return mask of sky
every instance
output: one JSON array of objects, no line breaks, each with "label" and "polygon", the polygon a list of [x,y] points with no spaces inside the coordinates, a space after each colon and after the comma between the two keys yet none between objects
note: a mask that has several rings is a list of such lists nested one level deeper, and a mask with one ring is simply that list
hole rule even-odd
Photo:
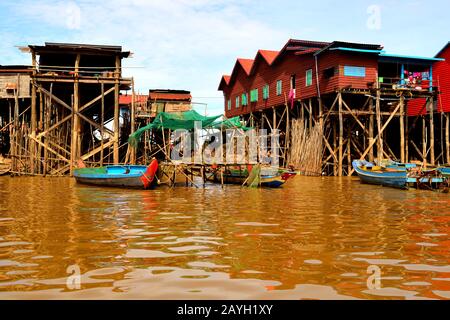
[{"label": "sky", "polygon": [[32,44],[41,46],[45,42],[62,42],[119,45],[125,50],[133,52],[133,57],[123,61],[125,77],[134,77],[137,92],[144,94],[151,88],[191,90],[197,110],[211,115],[222,113],[224,108],[223,95],[217,90],[222,74],[230,74],[237,58],[254,58],[258,49],[280,50],[289,38],[322,41],[337,40],[381,44],[388,53],[406,54],[417,56],[434,56],[450,39],[450,0],[390,0],[310,1],[296,0],[292,1],[220,0],[114,0],[104,1],[82,0],[77,1],[45,0],[0,0],[0,65],[31,63],[31,56],[19,51],[17,47]]}]

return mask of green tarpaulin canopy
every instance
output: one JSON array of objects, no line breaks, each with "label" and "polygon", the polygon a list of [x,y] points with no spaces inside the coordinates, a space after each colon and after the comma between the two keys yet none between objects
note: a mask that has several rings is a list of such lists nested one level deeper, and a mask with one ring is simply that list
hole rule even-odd
[{"label": "green tarpaulin canopy", "polygon": [[159,130],[164,129],[168,129],[175,130],[180,129],[193,130],[196,122],[201,122],[202,128],[205,129],[211,128],[216,129],[233,129],[231,128],[246,130],[251,129],[243,126],[239,120],[239,117],[235,117],[230,119],[226,119],[222,121],[216,121],[222,115],[208,117],[200,115],[199,113],[193,110],[173,113],[162,112],[158,114],[153,122],[131,134],[128,140],[129,143],[132,147],[136,147],[140,138],[144,132],[151,129],[155,129]]},{"label": "green tarpaulin canopy", "polygon": [[217,129],[241,129],[245,131],[252,129],[249,127],[244,126],[240,121],[239,117],[234,117],[229,119],[224,119],[223,121],[213,122],[215,123],[211,124],[210,128]]},{"label": "green tarpaulin canopy", "polygon": [[146,126],[139,129],[137,131],[130,135],[128,141],[131,146],[136,146],[142,134],[146,131],[152,129],[172,129],[170,130],[183,129],[190,130],[194,129],[195,122],[201,122],[203,129],[209,126],[222,116],[221,115],[217,116],[208,117],[200,115],[199,113],[193,110],[188,111],[172,113],[162,112],[158,114],[154,121]]}]

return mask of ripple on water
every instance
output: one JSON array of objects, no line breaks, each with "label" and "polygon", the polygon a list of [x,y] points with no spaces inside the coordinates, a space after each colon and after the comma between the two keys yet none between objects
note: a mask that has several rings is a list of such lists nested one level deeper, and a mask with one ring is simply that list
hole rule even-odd
[{"label": "ripple on water", "polygon": [[178,254],[168,253],[160,251],[143,249],[128,249],[125,255],[126,258],[167,258],[180,256],[183,254]]}]

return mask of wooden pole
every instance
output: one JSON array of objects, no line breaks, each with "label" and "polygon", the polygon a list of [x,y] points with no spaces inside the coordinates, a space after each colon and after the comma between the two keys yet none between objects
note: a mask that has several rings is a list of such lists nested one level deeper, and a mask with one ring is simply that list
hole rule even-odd
[{"label": "wooden pole", "polygon": [[[33,69],[32,74],[33,78],[31,88],[32,89],[31,96],[31,135],[35,138],[37,125],[36,108],[36,88],[33,84],[36,73],[36,53],[32,50],[32,67]],[[30,142],[30,170],[33,175],[35,173],[35,169],[36,145],[32,139]],[[20,76],[18,76],[18,86],[20,83]]]},{"label": "wooden pole", "polygon": [[351,171],[352,167],[351,152],[351,144],[352,138],[351,131],[348,127],[348,132],[347,149],[347,175],[350,176],[352,175]]},{"label": "wooden pole", "polygon": [[342,93],[340,92],[338,93],[339,97],[339,151],[338,156],[339,154],[338,161],[338,176],[342,177],[343,173],[343,126],[342,101]]},{"label": "wooden pole", "polygon": [[402,95],[400,98],[400,109],[399,113],[400,113],[399,117],[400,127],[400,159],[402,163],[406,163],[405,156],[405,137],[404,118],[404,98]]},{"label": "wooden pole", "polygon": [[[134,78],[132,78],[132,98],[131,109],[130,113],[131,113],[130,117],[131,125],[131,133],[132,135],[135,131],[135,93],[134,82]],[[131,148],[130,160],[131,164],[135,164],[136,160],[136,148]]]},{"label": "wooden pole", "polygon": [[407,103],[404,107],[404,111],[405,115],[404,114],[405,124],[405,161],[408,162],[409,162],[409,123],[409,119],[408,114]]},{"label": "wooden pole", "polygon": [[427,130],[425,116],[422,116],[422,150],[423,162],[423,166],[426,167],[427,163]]},{"label": "wooden pole", "polygon": [[115,97],[114,110],[114,135],[113,158],[114,164],[118,164],[120,160],[119,159],[119,118],[120,114],[119,105],[119,83],[121,63],[120,57],[118,54],[116,57],[115,81],[115,89],[114,93]]},{"label": "wooden pole", "polygon": [[377,125],[378,135],[377,154],[377,158],[379,162],[383,159],[383,136],[381,130],[382,125],[381,124],[381,109],[380,105],[381,101],[381,95],[380,91],[379,84],[377,86],[376,107],[376,115]]},{"label": "wooden pole", "polygon": [[[335,121],[332,121],[333,131],[333,150],[335,151],[337,148],[337,129],[336,125],[337,125]],[[337,161],[339,161],[335,158],[337,157],[333,157],[333,175],[336,176],[338,175],[337,166]]]},{"label": "wooden pole", "polygon": [[312,104],[312,100],[310,97],[309,102],[309,130],[312,130],[313,117]]},{"label": "wooden pole", "polygon": [[101,123],[100,122],[101,127],[100,129],[101,137],[101,141],[100,160],[100,166],[103,166],[104,158],[104,120],[105,122],[104,115],[105,104],[104,97],[105,99],[104,90],[104,84],[102,81],[101,86],[101,115],[100,119]]},{"label": "wooden pole", "polygon": [[433,165],[435,164],[435,145],[434,140],[435,136],[434,127],[434,106],[433,99],[431,96],[428,100],[428,108],[430,115],[429,119],[430,127],[430,164]]},{"label": "wooden pole", "polygon": [[[369,117],[369,144],[371,144],[373,143],[374,135],[374,116],[372,113],[374,108],[373,107],[373,100],[374,99],[370,98],[369,103],[369,108],[371,113]],[[369,161],[374,161],[374,152],[373,147],[372,147],[369,152]]]},{"label": "wooden pole", "polygon": [[450,163],[450,115],[448,112],[446,115],[445,113],[446,122],[445,137],[446,155],[446,160],[449,165]]}]

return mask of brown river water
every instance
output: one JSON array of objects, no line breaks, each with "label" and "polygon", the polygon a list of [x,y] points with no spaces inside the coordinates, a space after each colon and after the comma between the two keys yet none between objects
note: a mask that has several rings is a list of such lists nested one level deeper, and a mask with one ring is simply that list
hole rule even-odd
[{"label": "brown river water", "polygon": [[203,189],[180,187],[173,189],[165,187],[149,191],[102,188],[78,185],[70,178],[20,178],[0,177],[0,299],[431,299],[450,299],[450,195],[426,191],[406,191],[360,184],[357,178],[325,178],[297,177],[279,189],[250,189],[233,186],[208,185]]}]

